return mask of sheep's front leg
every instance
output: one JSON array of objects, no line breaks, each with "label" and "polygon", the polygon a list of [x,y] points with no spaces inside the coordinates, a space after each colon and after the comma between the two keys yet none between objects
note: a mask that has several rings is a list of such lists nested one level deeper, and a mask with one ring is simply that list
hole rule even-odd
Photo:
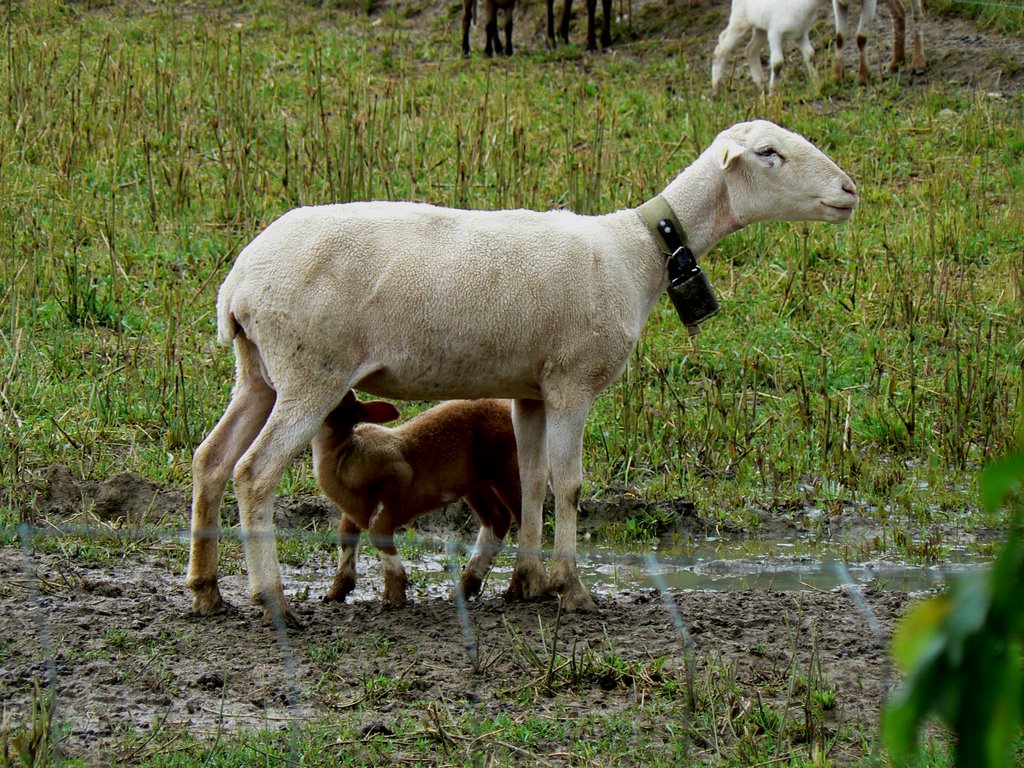
[{"label": "sheep's front leg", "polygon": [[355,588],[357,579],[356,566],[358,546],[362,529],[356,521],[344,513],[339,523],[339,538],[340,544],[338,568],[331,587],[325,595],[324,600],[330,602],[344,602],[346,598]]},{"label": "sheep's front leg", "polygon": [[276,395],[260,377],[252,356],[256,352],[250,343],[240,337],[236,341],[238,373],[234,395],[222,418],[195,452],[193,460],[193,495],[189,560],[186,585],[193,593],[193,611],[201,616],[221,611],[225,605],[217,585],[218,516],[223,494],[235,464],[251,444],[264,425],[273,407]]},{"label": "sheep's front leg", "polygon": [[877,0],[864,0],[859,21],[856,38],[859,59],[858,80],[861,85],[866,84],[870,77],[870,73],[867,62],[866,55],[867,32],[876,12]]},{"label": "sheep's front leg", "polygon": [[582,440],[590,403],[584,403],[568,409],[549,414],[547,432],[556,515],[553,560],[551,571],[551,587],[561,593],[563,608],[568,612],[596,610],[596,605],[580,579],[576,562],[576,530],[578,506],[582,483]]},{"label": "sheep's front leg", "polygon": [[404,605],[406,601],[406,591],[408,579],[400,556],[394,542],[394,531],[396,527],[386,507],[382,507],[372,518],[368,529],[371,543],[379,549],[384,573],[384,592],[383,599],[385,603],[397,607]]},{"label": "sheep's front leg", "polygon": [[834,64],[834,76],[836,80],[841,80],[842,76],[842,51],[845,40],[845,34],[847,23],[849,5],[839,0],[833,0],[833,8],[835,20],[835,41]]},{"label": "sheep's front leg", "polygon": [[522,511],[517,555],[510,586],[505,597],[510,600],[524,600],[535,599],[550,593],[549,583],[541,559],[543,504],[546,493],[548,469],[544,402],[535,400],[515,400],[513,408],[513,423],[516,440],[522,491]]},{"label": "sheep's front leg", "polygon": [[[746,26],[734,26],[730,24],[720,33],[717,44],[712,57],[712,94],[716,93],[724,70],[725,63],[730,55],[741,42],[750,28]],[[758,60],[758,70],[760,65]]]},{"label": "sheep's front leg", "polygon": [[784,63],[784,53],[783,40],[781,32],[777,30],[771,30],[768,34],[768,41],[770,52],[770,63],[769,94],[774,95],[776,91],[777,85],[781,77],[782,70]]}]

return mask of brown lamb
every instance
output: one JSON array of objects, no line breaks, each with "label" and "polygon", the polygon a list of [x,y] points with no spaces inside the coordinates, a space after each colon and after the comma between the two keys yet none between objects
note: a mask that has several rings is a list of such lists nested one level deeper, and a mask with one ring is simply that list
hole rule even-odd
[{"label": "brown lamb", "polygon": [[477,595],[514,517],[519,523],[521,496],[517,451],[509,400],[455,400],[436,406],[394,429],[378,425],[399,418],[398,408],[384,401],[360,402],[351,391],[326,420],[312,444],[314,471],[320,487],[343,513],[339,528],[341,548],[337,573],[324,599],[343,602],[356,585],[356,552],[361,532],[368,529],[372,543],[380,550],[384,568],[384,601],[393,605],[404,604],[407,576],[394,543],[394,531],[422,514],[464,498],[482,524],[474,553],[461,576],[461,588],[466,597]]}]

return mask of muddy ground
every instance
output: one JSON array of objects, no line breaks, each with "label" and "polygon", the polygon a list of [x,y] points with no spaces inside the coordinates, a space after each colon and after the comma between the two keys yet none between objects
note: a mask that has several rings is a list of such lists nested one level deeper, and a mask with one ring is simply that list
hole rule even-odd
[{"label": "muddy ground", "polygon": [[[330,554],[304,568],[285,568],[286,590],[306,628],[281,636],[248,601],[245,579],[235,563],[220,585],[232,608],[224,614],[201,619],[190,614],[191,597],[183,587],[184,543],[152,532],[182,530],[188,507],[184,493],[126,472],[101,483],[81,481],[65,468],[52,467],[35,481],[37,491],[26,511],[38,535],[0,549],[0,687],[4,705],[18,722],[36,683],[57,682],[56,723],[64,729],[63,752],[92,764],[132,762],[147,752],[138,739],[125,739],[126,725],[145,732],[187,726],[192,736],[314,720],[327,714],[352,724],[358,733],[387,733],[398,729],[398,718],[427,712],[430,702],[460,713],[468,706],[482,717],[550,712],[562,716],[624,713],[654,695],[659,679],[683,682],[685,653],[679,618],[692,638],[697,681],[715,680],[737,712],[765,698],[781,707],[794,675],[836,691],[837,705],[824,714],[823,727],[830,738],[841,734],[830,755],[838,764],[863,752],[862,735],[872,736],[883,695],[894,680],[886,650],[889,633],[912,599],[902,592],[858,589],[856,596],[842,591],[689,591],[667,596],[647,587],[610,590],[600,596],[598,614],[558,616],[556,601],[508,605],[500,595],[508,575],[495,575],[482,598],[460,616],[454,601],[413,585],[410,604],[400,610],[381,606],[379,570],[374,560],[362,555],[360,589],[354,600],[342,605],[319,602],[331,579]],[[564,656],[612,652],[629,673],[624,676],[597,674],[549,692],[543,688],[544,668],[529,663],[529,649],[546,660],[558,621],[557,650]],[[326,511],[317,499],[293,498],[278,502],[278,523],[295,531]],[[670,733],[654,710],[636,723],[637,745],[663,746]],[[588,503],[583,530],[609,515],[635,512],[635,501]],[[426,521],[425,528],[440,531],[454,522],[460,539],[469,543],[469,527],[454,507]],[[698,513],[682,504],[676,532],[707,533]],[[475,674],[463,627],[466,616],[484,668]],[[559,764],[562,745],[552,741],[541,760]],[[401,683],[383,690],[367,686],[382,673]],[[430,563],[430,547],[425,544],[423,557],[406,563],[412,573]],[[108,548],[101,558],[87,551],[91,540]],[[665,661],[650,680],[655,658]]]}]

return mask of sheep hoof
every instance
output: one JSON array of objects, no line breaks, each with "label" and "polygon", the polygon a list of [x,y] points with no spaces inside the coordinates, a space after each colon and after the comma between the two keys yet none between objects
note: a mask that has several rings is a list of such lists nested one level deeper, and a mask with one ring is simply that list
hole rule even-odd
[{"label": "sheep hoof", "polygon": [[263,613],[263,619],[266,624],[276,626],[283,626],[288,629],[293,630],[301,630],[305,628],[305,624],[287,605],[270,608],[266,605],[261,605]]},{"label": "sheep hoof", "polygon": [[221,595],[215,578],[205,583],[189,585],[194,594],[192,613],[199,616],[206,616],[225,612],[228,606]]},{"label": "sheep hoof", "polygon": [[563,611],[568,613],[579,612],[593,612],[597,610],[597,606],[588,591],[583,585],[574,564],[570,567],[565,563],[557,563],[552,570],[552,585],[560,594]]},{"label": "sheep hoof", "polygon": [[535,600],[548,596],[551,592],[548,579],[542,565],[538,563],[517,564],[514,569],[511,582],[505,596],[509,602]]},{"label": "sheep hoof", "polygon": [[284,596],[283,590],[279,586],[277,589],[259,592],[253,596],[253,601],[261,607],[265,621],[276,626],[283,626],[290,629],[300,629],[304,627],[303,623],[291,610]]},{"label": "sheep hoof", "polygon": [[580,583],[576,587],[564,589],[560,594],[563,612],[570,613],[592,613],[598,610],[597,606],[591,595]]}]

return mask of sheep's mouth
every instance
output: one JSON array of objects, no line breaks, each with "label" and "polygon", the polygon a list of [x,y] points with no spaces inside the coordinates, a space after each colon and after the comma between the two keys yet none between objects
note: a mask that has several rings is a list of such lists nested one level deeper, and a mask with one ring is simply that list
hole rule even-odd
[{"label": "sheep's mouth", "polygon": [[856,202],[848,205],[841,205],[831,204],[821,200],[821,205],[841,216],[846,217],[851,217],[856,206]]}]

